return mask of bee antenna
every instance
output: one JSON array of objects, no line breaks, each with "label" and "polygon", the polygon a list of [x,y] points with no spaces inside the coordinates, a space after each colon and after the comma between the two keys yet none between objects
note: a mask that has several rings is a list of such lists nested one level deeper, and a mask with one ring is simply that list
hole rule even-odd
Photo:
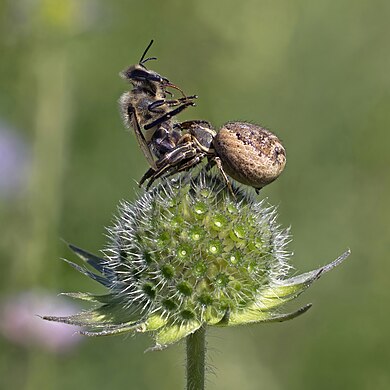
[{"label": "bee antenna", "polygon": [[167,87],[170,87],[179,91],[180,91],[180,92],[184,98],[188,98],[187,97],[183,91],[177,86],[169,82],[167,85]]},{"label": "bee antenna", "polygon": [[147,61],[152,59],[156,59],[155,57],[151,57],[144,60],[145,57],[148,51],[152,45],[154,41],[153,39],[152,39],[146,48],[141,57],[139,63],[141,64]]},{"label": "bee antenna", "polygon": [[157,60],[157,57],[149,57],[145,59],[141,62],[142,65],[148,61],[153,60]]}]

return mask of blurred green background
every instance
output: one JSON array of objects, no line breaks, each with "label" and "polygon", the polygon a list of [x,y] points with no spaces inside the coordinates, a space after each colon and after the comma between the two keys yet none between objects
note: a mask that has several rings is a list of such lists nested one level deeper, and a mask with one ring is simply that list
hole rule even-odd
[{"label": "blurred green background", "polygon": [[[27,303],[37,314],[52,314],[38,304],[62,291],[101,291],[99,287],[60,261],[60,257],[73,258],[61,238],[97,253],[105,244],[105,227],[110,225],[119,200],[135,198],[137,181],[148,166],[132,135],[124,129],[118,112],[117,99],[128,87],[118,76],[118,72],[137,61],[151,38],[156,40],[150,53],[159,59],[148,65],[190,93],[199,95],[197,107],[186,111],[179,119],[207,119],[217,127],[229,120],[250,120],[274,130],[284,142],[288,156],[287,168],[280,179],[260,193],[279,208],[281,225],[292,226],[293,265],[298,271],[307,271],[331,261],[349,247],[353,253],[346,263],[319,281],[291,307],[313,301],[314,308],[294,322],[209,331],[209,389],[390,389],[389,232],[390,148],[390,2],[377,0],[293,1],[177,1],[30,0],[0,1],[0,155],[0,243],[1,281],[0,389],[179,389],[184,387],[184,349],[182,343],[162,352],[142,353],[153,342],[147,336],[86,339],[67,347],[51,349],[31,331],[44,322],[36,318],[18,334],[18,319],[7,320],[11,308],[30,301],[22,293],[36,291],[38,306]],[[53,325],[44,329],[43,340],[50,339]]]}]

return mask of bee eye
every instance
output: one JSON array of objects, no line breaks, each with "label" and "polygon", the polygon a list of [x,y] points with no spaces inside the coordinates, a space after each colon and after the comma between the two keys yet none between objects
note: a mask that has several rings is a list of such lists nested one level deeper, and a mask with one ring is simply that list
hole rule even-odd
[{"label": "bee eye", "polygon": [[169,82],[167,79],[163,78],[158,74],[154,72],[142,69],[131,67],[130,68],[123,72],[122,75],[125,79],[127,79],[132,82],[145,82],[150,81],[154,82],[163,83]]},{"label": "bee eye", "polygon": [[128,71],[125,74],[128,79],[133,80],[143,81],[149,78],[149,72],[144,70],[138,69],[132,69]]}]

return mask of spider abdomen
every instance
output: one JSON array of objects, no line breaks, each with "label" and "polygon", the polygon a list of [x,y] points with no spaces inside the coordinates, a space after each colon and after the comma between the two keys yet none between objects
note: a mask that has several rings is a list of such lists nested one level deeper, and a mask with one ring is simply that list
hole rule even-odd
[{"label": "spider abdomen", "polygon": [[286,152],[280,140],[274,134],[260,126],[251,123],[243,122],[227,122],[220,130],[214,139],[214,146],[217,157],[220,158],[223,168],[229,176],[243,184],[259,189],[275,180],[280,175],[284,168],[286,163]]}]

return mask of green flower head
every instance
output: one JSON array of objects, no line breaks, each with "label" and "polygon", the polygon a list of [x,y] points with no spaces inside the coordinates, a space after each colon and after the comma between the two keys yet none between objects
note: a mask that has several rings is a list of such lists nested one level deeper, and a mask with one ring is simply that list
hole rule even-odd
[{"label": "green flower head", "polygon": [[156,343],[154,348],[158,349],[178,341],[205,325],[212,326],[230,326],[261,322],[276,322],[291,319],[307,311],[311,305],[307,305],[292,313],[280,314],[279,307],[296,297],[324,273],[330,270],[340,263],[349,255],[349,250],[333,262],[319,269],[294,277],[288,277],[291,268],[286,245],[290,238],[287,230],[283,230],[277,225],[275,208],[268,206],[265,201],[258,201],[241,186],[234,186],[235,199],[229,192],[222,178],[201,171],[197,175],[181,174],[174,179],[163,180],[149,192],[145,192],[135,203],[123,202],[119,208],[119,214],[113,227],[109,229],[110,242],[101,258],[72,245],[68,245],[76,254],[98,273],[70,262],[73,267],[108,288],[109,294],[101,296],[83,293],[71,293],[66,295],[95,303],[94,309],[66,317],[43,317],[48,320],[63,322],[84,327],[82,334],[93,336],[117,334],[128,332],[152,332]]}]

